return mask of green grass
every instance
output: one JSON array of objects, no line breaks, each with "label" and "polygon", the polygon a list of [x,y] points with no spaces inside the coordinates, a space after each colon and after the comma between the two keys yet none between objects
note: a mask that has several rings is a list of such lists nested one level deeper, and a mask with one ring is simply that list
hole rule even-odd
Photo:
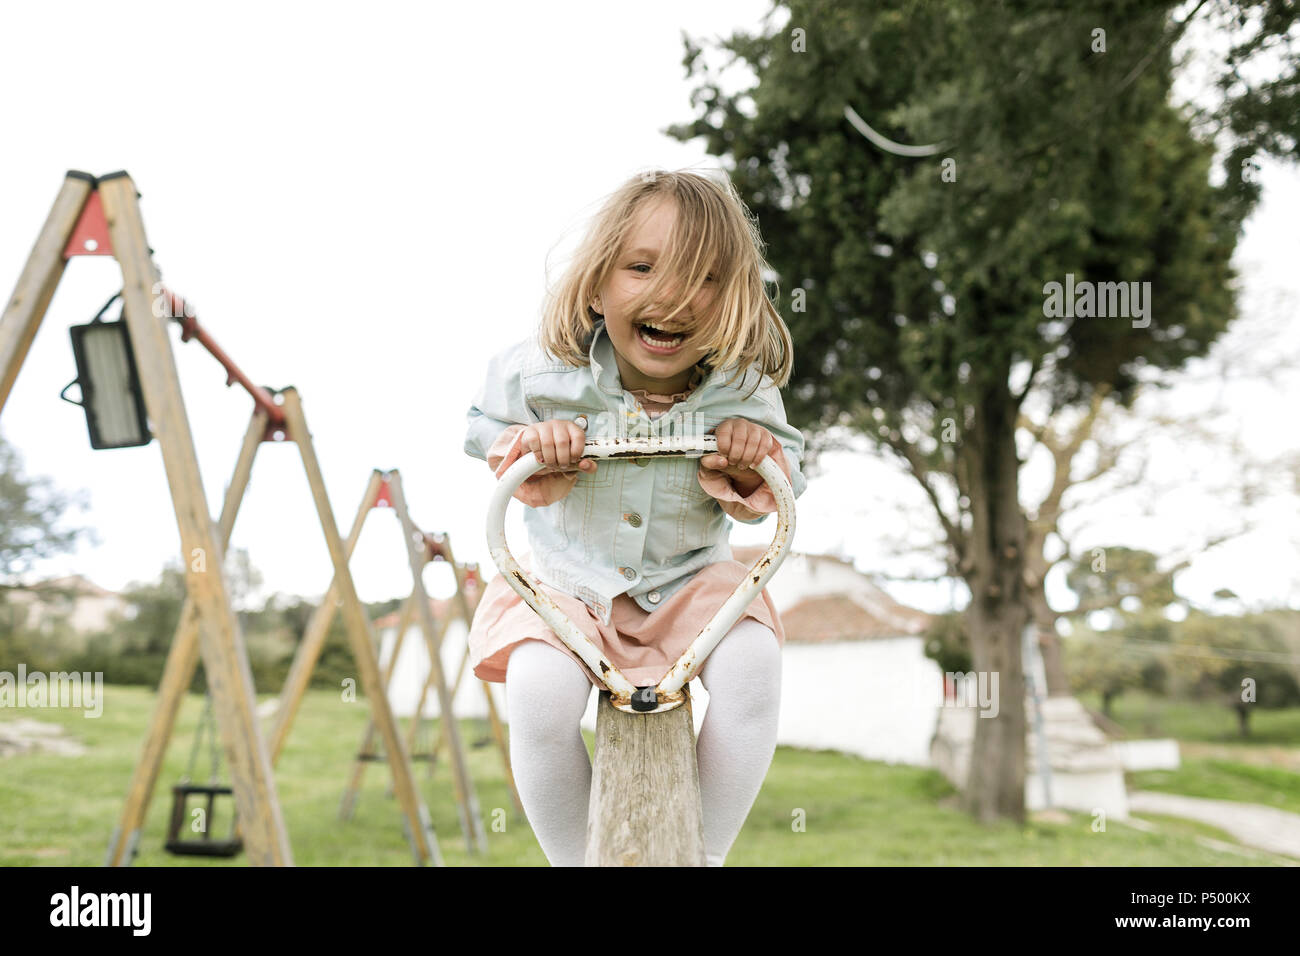
[{"label": "green grass", "polygon": [[[1105,832],[1093,832],[1091,816],[1070,813],[1064,823],[977,824],[957,808],[954,789],[935,771],[863,760],[841,754],[780,747],[745,827],[728,857],[728,865],[1059,865],[1140,866],[1251,865],[1252,858],[1207,849],[1195,842],[1195,829],[1172,827],[1150,835],[1112,821]],[[58,723],[89,749],[85,756],[18,755],[0,763],[0,865],[101,865],[152,710],[153,694],[146,688],[107,686],[102,717],[88,720],[79,710],[50,709],[7,711],[2,719],[26,718]],[[334,691],[312,691],[306,696],[275,776],[295,861],[299,865],[411,865],[412,855],[403,834],[398,802],[386,796],[387,765],[370,764],[352,821],[337,820],[339,799],[368,718],[366,703],[342,704]],[[545,857],[509,797],[499,750],[491,744],[485,720],[464,720],[460,725],[487,832],[488,852],[484,857],[470,857],[460,831],[449,766],[443,757],[430,780],[424,763],[413,765],[448,865],[546,865]],[[219,861],[169,856],[162,849],[170,805],[170,786],[184,770],[203,698],[187,698],[149,812],[135,865],[245,865],[245,856]],[[1259,783],[1261,793],[1283,781],[1269,779]],[[200,756],[199,777],[207,775],[206,755]],[[1238,774],[1232,786],[1247,786]]]},{"label": "green grass", "polygon": [[1143,771],[1128,774],[1130,787],[1195,797],[1259,804],[1300,814],[1300,774],[1284,769],[1216,759],[1184,759],[1177,770]]},{"label": "green grass", "polygon": [[[1187,834],[1147,834],[1111,820],[1104,832],[1093,832],[1091,815],[1066,813],[1067,823],[1029,822],[1021,829],[1008,821],[981,826],[956,807],[957,793],[938,772],[863,760],[834,753],[780,748],[744,829],[728,857],[728,865],[1001,866],[1133,866],[1247,865],[1246,857],[1206,850]],[[797,808],[805,812],[807,833],[791,833],[791,820]]]},{"label": "green grass", "polygon": [[[1277,709],[1255,709],[1250,716],[1250,737],[1241,737],[1237,714],[1224,705],[1194,701],[1174,700],[1140,691],[1127,691],[1113,702],[1111,717],[1132,738],[1171,737],[1183,741],[1240,745],[1280,745],[1295,747],[1300,743],[1300,707]],[[1077,696],[1085,706],[1100,712],[1100,698],[1097,694],[1085,693]]]},{"label": "green grass", "polygon": [[[1300,813],[1300,708],[1253,711],[1250,737],[1241,737],[1236,714],[1222,705],[1169,699],[1139,691],[1130,691],[1114,701],[1111,717],[1131,738],[1170,737],[1180,741],[1180,767],[1176,770],[1127,773],[1128,788],[1152,790],[1187,796],[1252,803]],[[1095,694],[1079,696],[1084,705],[1096,709],[1101,705]]]}]

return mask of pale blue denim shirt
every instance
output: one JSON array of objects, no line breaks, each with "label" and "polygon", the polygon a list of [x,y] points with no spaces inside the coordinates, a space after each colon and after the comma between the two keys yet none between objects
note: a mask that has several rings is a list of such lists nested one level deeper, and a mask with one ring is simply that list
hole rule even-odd
[{"label": "pale blue denim shirt", "polygon": [[[605,624],[610,622],[613,598],[625,592],[650,613],[708,564],[731,560],[728,515],[698,481],[698,458],[667,457],[600,461],[595,475],[581,473],[567,496],[545,507],[526,509],[524,518],[532,549],[532,571],[539,581],[581,599]],[[509,425],[585,417],[587,436],[702,434],[729,418],[741,417],[766,427],[780,443],[790,470],[791,487],[797,498],[807,486],[800,467],[805,444],[802,432],[788,424],[780,392],[769,377],[751,366],[742,378],[727,386],[728,370],[712,369],[688,397],[652,419],[622,386],[612,343],[601,320],[597,320],[589,345],[590,367],[573,367],[545,353],[533,336],[507,347],[490,359],[484,384],[467,413],[466,454],[485,461],[492,444]],[[768,516],[762,515],[744,523],[759,524]]]}]

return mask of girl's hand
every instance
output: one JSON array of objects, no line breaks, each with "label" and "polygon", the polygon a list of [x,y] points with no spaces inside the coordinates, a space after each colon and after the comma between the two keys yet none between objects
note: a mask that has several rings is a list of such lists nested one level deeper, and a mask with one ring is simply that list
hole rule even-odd
[{"label": "girl's hand", "polygon": [[597,460],[582,458],[586,433],[581,427],[569,420],[550,420],[525,427],[519,440],[524,449],[535,454],[538,461],[544,462],[547,467],[540,470],[537,474],[559,471],[572,471],[575,467],[582,472],[591,473],[596,470]]},{"label": "girl's hand", "polygon": [[720,423],[713,431],[717,439],[718,453],[703,456],[700,461],[701,469],[723,473],[730,477],[740,492],[747,495],[763,483],[763,479],[754,471],[760,461],[776,453],[780,448],[779,443],[772,433],[760,425],[741,418],[731,418]]}]

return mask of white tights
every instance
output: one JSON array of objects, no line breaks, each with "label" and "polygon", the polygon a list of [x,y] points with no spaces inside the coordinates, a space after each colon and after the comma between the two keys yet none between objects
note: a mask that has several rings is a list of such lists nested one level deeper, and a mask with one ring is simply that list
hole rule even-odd
[{"label": "white tights", "polygon": [[[542,641],[530,639],[515,645],[508,659],[506,687],[512,769],[526,815],[546,857],[553,866],[583,866],[592,768],[579,725],[594,687],[583,671],[569,656]],[[697,740],[697,751],[706,857],[709,866],[721,866],[754,802],[771,763],[776,746],[781,674],[780,648],[771,629],[750,617],[737,623],[706,659],[698,675],[710,697]]]}]

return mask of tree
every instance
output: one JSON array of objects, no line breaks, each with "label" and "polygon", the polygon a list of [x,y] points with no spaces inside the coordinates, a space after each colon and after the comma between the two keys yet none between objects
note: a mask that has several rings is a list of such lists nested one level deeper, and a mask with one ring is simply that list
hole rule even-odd
[{"label": "tree", "polygon": [[164,660],[172,644],[187,594],[186,572],[177,559],[168,560],[156,582],[132,582],[123,590],[121,597],[131,610],[129,618],[120,624],[120,631],[125,641],[123,651],[126,655],[140,655]]},{"label": "tree", "polygon": [[60,522],[72,507],[86,507],[85,493],[70,496],[57,490],[49,478],[27,478],[23,473],[21,457],[12,445],[0,437],[0,584],[10,588],[23,585],[18,580],[38,562],[72,550],[83,535],[95,538],[88,529],[60,527]]},{"label": "tree", "polygon": [[70,496],[58,490],[49,478],[31,478],[24,475],[20,454],[0,436],[0,660],[28,660],[30,667],[50,659],[48,634],[43,640],[26,631],[27,609],[7,599],[8,592],[21,588],[46,604],[77,599],[75,590],[48,583],[23,581],[38,562],[73,550],[81,539],[98,540],[92,529],[62,526],[61,522],[73,507],[86,508],[85,492]]},{"label": "tree", "polygon": [[[1171,605],[1185,606],[1174,590],[1174,572],[1159,570],[1157,556],[1149,552],[1117,546],[1101,549],[1089,560],[1069,563],[1066,582],[1078,598],[1078,606],[1066,616],[1072,639],[1070,646],[1070,676],[1073,689],[1093,689],[1101,694],[1103,715],[1112,717],[1112,704],[1126,688],[1141,688],[1163,694],[1168,679],[1167,654],[1159,654],[1160,646],[1172,647],[1175,625],[1166,612]],[[1110,622],[1103,630],[1088,626],[1088,617],[1104,611]]]},{"label": "tree", "polygon": [[[1039,3],[891,2],[848,6],[813,0],[791,0],[786,28],[734,35],[720,45],[758,77],[751,89],[727,93],[693,40],[686,38],[685,68],[700,80],[691,100],[703,115],[666,131],[682,140],[703,137],[710,153],[726,157],[729,174],[761,224],[778,286],[794,290],[786,317],[795,341],[794,372],[786,409],[792,421],[810,432],[808,469],[841,429],[867,436],[908,464],[944,529],[951,567],[971,592],[964,616],[976,670],[998,672],[1003,694],[998,718],[978,721],[964,805],[979,819],[1024,818],[1024,684],[1018,637],[1031,614],[1025,579],[1028,527],[1020,499],[1017,427],[1023,402],[1032,389],[1044,393],[1052,411],[1087,406],[1100,386],[1127,403],[1150,369],[1174,368],[1204,353],[1235,316],[1231,254],[1259,188],[1235,171],[1222,186],[1209,183],[1214,147],[1194,137],[1187,114],[1170,104],[1173,45],[1188,23],[1172,19],[1174,5],[1115,1],[1085,12],[1061,11]],[[1094,298],[1056,315],[1051,284],[1078,280],[1118,300],[1119,283],[1135,294],[1121,314],[1098,315]],[[888,137],[865,140],[845,107],[866,112]],[[892,142],[940,145],[929,156],[900,156]],[[1295,12],[1270,16],[1269,31],[1284,34],[1294,23]],[[1295,150],[1279,139],[1262,145]]]},{"label": "tree", "polygon": [[1278,626],[1277,615],[1257,614],[1242,616],[1211,615],[1198,610],[1188,615],[1175,631],[1176,653],[1173,657],[1173,668],[1180,685],[1186,692],[1218,701],[1235,712],[1241,737],[1250,737],[1250,714],[1256,707],[1273,708],[1293,707],[1300,703],[1300,685],[1293,673],[1297,658]]},{"label": "tree", "polygon": [[[1300,455],[1295,449],[1260,451],[1246,448],[1241,436],[1240,407],[1225,400],[1229,394],[1270,384],[1277,401],[1284,402],[1295,382],[1284,381],[1290,357],[1260,352],[1258,342],[1276,337],[1295,305],[1276,303],[1235,327],[1230,341],[1216,343],[1215,353],[1193,371],[1180,371],[1141,388],[1131,409],[1118,404],[1099,385],[1086,409],[1051,417],[1022,410],[1021,429],[1035,441],[1025,458],[1029,470],[1039,463],[1049,475],[1032,497],[1022,471],[1022,500],[1028,509],[1027,585],[1051,695],[1070,692],[1058,636],[1058,621],[1115,606],[1122,594],[1093,586],[1074,608],[1058,610],[1047,600],[1046,577],[1057,567],[1076,569],[1097,565],[1126,570],[1127,555],[1107,563],[1110,549],[1100,547],[1091,531],[1098,519],[1123,514],[1168,516],[1170,525],[1180,529],[1183,540],[1171,543],[1158,562],[1152,557],[1141,580],[1128,582],[1140,592],[1171,581],[1200,555],[1261,525],[1257,506],[1282,497],[1295,498],[1297,488],[1293,479]],[[1186,521],[1189,495],[1230,513]],[[1159,463],[1172,453],[1187,464],[1175,480],[1158,478]],[[1220,471],[1195,467],[1197,462],[1232,463]]]},{"label": "tree", "polygon": [[1159,612],[1178,601],[1173,585],[1174,573],[1157,569],[1157,556],[1147,551],[1118,546],[1099,550],[1096,559],[1090,563],[1075,563],[1067,572],[1067,584],[1080,600],[1072,616],[1081,616],[1097,610],[1110,610],[1123,622],[1134,620],[1140,613],[1154,611]]}]

